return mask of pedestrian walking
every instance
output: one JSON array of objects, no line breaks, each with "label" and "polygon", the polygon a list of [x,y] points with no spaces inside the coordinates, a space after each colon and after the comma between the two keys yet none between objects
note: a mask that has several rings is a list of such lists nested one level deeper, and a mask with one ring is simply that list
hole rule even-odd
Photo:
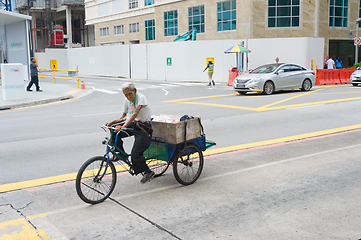
[{"label": "pedestrian walking", "polygon": [[327,69],[327,62],[329,59],[329,55],[327,55],[325,61],[324,65],[324,69]]},{"label": "pedestrian walking", "polygon": [[338,57],[335,62],[336,69],[341,69],[342,67],[342,59],[341,61],[340,57]]},{"label": "pedestrian walking", "polygon": [[214,69],[214,65],[210,59],[206,67],[203,71],[204,73],[208,68],[208,74],[209,82],[208,86],[211,86],[211,84],[215,85],[215,83],[212,77],[213,75]]},{"label": "pedestrian walking", "polygon": [[37,70],[38,65],[37,65],[34,57],[31,57],[30,69],[31,81],[29,83],[27,87],[27,91],[32,91],[31,88],[33,84],[35,84],[37,93],[38,92],[42,92],[42,91],[39,86],[38,73],[38,68]]},{"label": "pedestrian walking", "polygon": [[335,69],[336,67],[335,68],[335,63],[333,59],[334,58],[335,58],[334,56],[333,58],[329,58],[326,63],[327,65],[327,69]]}]

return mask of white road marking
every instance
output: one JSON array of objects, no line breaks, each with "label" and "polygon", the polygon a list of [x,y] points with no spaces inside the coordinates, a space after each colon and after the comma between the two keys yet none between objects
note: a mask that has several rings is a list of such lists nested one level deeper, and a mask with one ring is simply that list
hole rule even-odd
[{"label": "white road marking", "polygon": [[109,94],[117,94],[120,92],[117,92],[109,90],[101,89],[97,89],[93,87],[93,89],[97,91],[102,92]]},{"label": "white road marking", "polygon": [[166,90],[162,88],[163,91],[165,91],[165,95],[168,95],[169,92]]}]

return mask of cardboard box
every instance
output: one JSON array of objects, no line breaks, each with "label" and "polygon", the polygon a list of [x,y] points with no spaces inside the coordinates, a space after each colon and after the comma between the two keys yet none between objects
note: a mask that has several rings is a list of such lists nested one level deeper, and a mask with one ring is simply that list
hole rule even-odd
[{"label": "cardboard box", "polygon": [[[178,144],[184,142],[185,138],[184,136],[185,128],[185,122],[183,121],[175,123],[171,123],[163,122],[152,121],[151,124],[152,124],[153,132],[153,136],[157,136],[162,137],[166,140],[167,143],[174,144]],[[186,134],[187,137],[186,140],[190,140],[201,137],[201,126],[197,117],[193,119],[188,119],[187,123]]]}]

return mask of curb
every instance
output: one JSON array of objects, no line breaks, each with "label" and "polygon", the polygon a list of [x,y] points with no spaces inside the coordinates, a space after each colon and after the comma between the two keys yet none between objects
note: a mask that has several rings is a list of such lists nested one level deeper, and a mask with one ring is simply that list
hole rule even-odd
[{"label": "curb", "polygon": [[11,110],[17,108],[29,107],[43,104],[50,103],[54,102],[67,100],[72,99],[75,97],[71,95],[65,95],[65,96],[53,98],[46,99],[33,101],[31,102],[23,103],[8,105],[0,106],[0,111],[9,110]]}]

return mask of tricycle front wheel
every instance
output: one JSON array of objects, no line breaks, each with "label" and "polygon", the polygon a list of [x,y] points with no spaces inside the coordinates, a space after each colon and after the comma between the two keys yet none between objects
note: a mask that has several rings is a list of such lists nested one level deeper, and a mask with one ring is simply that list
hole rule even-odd
[{"label": "tricycle front wheel", "polygon": [[194,183],[199,177],[202,171],[203,167],[204,160],[203,158],[203,154],[200,148],[195,144],[189,143],[182,153],[179,153],[177,158],[174,159],[173,164],[173,169],[174,175],[176,179],[180,184],[185,185],[189,185]]},{"label": "tricycle front wheel", "polygon": [[100,157],[94,157],[85,162],[81,167],[77,175],[76,182],[76,190],[79,197],[85,202],[91,204],[96,204],[102,202],[110,196],[114,189],[116,182],[117,175],[116,174],[116,169],[111,161],[107,166],[107,159],[104,157],[98,156]]}]

